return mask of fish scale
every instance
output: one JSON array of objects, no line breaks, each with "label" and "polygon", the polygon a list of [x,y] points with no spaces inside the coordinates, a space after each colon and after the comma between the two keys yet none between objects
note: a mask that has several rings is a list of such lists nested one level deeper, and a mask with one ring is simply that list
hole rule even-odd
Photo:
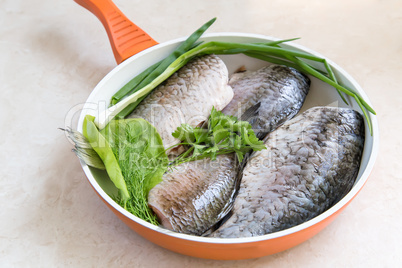
[{"label": "fish scale", "polygon": [[[349,192],[354,183],[358,173],[364,142],[364,122],[362,116],[356,111],[346,108],[324,107],[315,107],[292,119],[268,135],[264,141],[268,149],[253,153],[243,171],[243,176],[239,191],[233,206],[232,216],[210,236],[224,238],[245,237],[263,235],[292,227],[313,218],[331,207]],[[269,158],[268,165],[260,164]]]},{"label": "fish scale", "polygon": [[[187,172],[183,172],[184,167],[180,165],[177,169],[165,174],[162,182],[151,190],[148,199],[148,203],[160,219],[162,226],[178,232],[197,235],[208,235],[231,209],[241,176],[239,172],[242,168],[236,165],[234,155],[218,156],[216,161],[205,159],[202,166],[197,161],[184,164],[189,168]],[[234,87],[235,97],[224,110],[234,116],[237,110],[230,110],[230,106],[245,110],[252,108],[258,112],[252,114],[253,118],[263,115],[265,111],[259,110],[261,105],[255,106],[259,103],[263,102],[262,109],[272,106],[277,107],[280,102],[282,108],[298,110],[303,103],[309,88],[309,79],[295,70],[276,65],[252,72],[237,74],[230,80],[230,85]],[[291,118],[295,114],[271,109],[269,116],[265,114],[261,119],[266,121],[270,117],[280,118],[284,120]],[[278,126],[275,121],[269,126],[273,129]],[[258,129],[262,127],[259,125],[253,125]],[[221,161],[230,161],[226,165]],[[271,83],[272,76],[276,82]],[[215,167],[218,162],[219,168]],[[251,119],[248,117],[242,120]],[[293,99],[292,101],[283,101]]]},{"label": "fish scale", "polygon": [[[229,81],[229,85],[233,88],[234,94],[233,100],[222,110],[223,113],[241,118],[250,122],[258,137],[262,138],[268,133],[272,131],[287,120],[295,116],[301,108],[308,93],[310,85],[310,79],[303,74],[292,68],[279,65],[270,65],[255,71],[250,71],[234,74]],[[253,110],[253,113],[248,113],[249,109]]]},{"label": "fish scale", "polygon": [[[216,55],[207,55],[195,59],[189,62],[149,94],[136,108],[127,118],[142,118],[154,125],[161,137],[165,148],[168,148],[180,142],[180,141],[171,135],[181,124],[186,123],[194,127],[198,125],[207,119],[213,106],[218,110],[222,109],[229,103],[233,96],[233,91],[228,84],[228,71],[226,66],[222,60]],[[168,154],[177,154],[181,151],[173,148],[167,151]]]},{"label": "fish scale", "polygon": [[[198,160],[190,162],[177,166],[174,171],[165,174],[162,182],[157,185],[149,192],[148,201],[149,205],[158,216],[163,226],[170,229],[178,232],[197,235],[201,235],[223,217],[221,213],[227,205],[233,193],[233,189],[236,182],[237,171],[235,167],[235,154],[217,156],[216,165],[209,165],[209,159]],[[207,164],[209,168],[200,168],[201,166]]]}]

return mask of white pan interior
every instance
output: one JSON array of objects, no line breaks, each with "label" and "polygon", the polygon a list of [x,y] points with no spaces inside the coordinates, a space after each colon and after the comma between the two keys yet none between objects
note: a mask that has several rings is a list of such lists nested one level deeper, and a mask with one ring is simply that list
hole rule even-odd
[{"label": "white pan interior", "polygon": [[[322,214],[304,223],[282,231],[257,237],[224,239],[200,237],[176,233],[148,223],[134,216],[122,208],[110,198],[108,194],[116,194],[117,190],[107,176],[106,172],[90,168],[81,161],[82,167],[89,181],[100,196],[117,210],[132,220],[153,230],[183,239],[211,243],[229,243],[252,242],[270,239],[296,232],[308,227],[328,217],[340,209],[354,197],[363,186],[368,178],[372,169],[377,155],[379,140],[377,117],[370,114],[373,127],[373,135],[371,135],[366,123],[366,140],[360,170],[355,184],[351,191],[340,201],[334,206]],[[161,60],[176,48],[186,38],[181,38],[157,45],[137,54],[120,64],[100,81],[88,98],[80,115],[77,131],[82,132],[82,125],[85,115],[90,114],[96,116],[107,107],[113,94],[139,73],[151,65]],[[347,99],[351,106],[347,106],[340,98],[335,89],[315,78],[310,77],[312,81],[310,91],[301,112],[313,106],[326,106],[351,107],[356,110],[361,111],[353,99]],[[202,39],[206,41],[245,42],[264,42],[278,40],[275,38],[253,34],[235,33],[215,33],[205,35]],[[243,65],[249,70],[255,70],[269,63],[241,55],[220,56],[226,64],[230,74]],[[339,82],[358,93],[371,105],[370,101],[363,90],[354,79],[332,61],[327,59],[332,67]],[[310,53],[320,57],[324,57],[317,53],[294,43],[288,43],[283,46]],[[316,68],[320,66],[313,64]]]}]

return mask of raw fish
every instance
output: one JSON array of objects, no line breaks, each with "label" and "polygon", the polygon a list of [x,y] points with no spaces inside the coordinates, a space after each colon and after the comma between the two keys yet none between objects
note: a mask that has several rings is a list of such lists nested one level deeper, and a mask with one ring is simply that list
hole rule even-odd
[{"label": "raw fish", "polygon": [[330,208],[349,192],[355,182],[359,169],[364,143],[364,122],[362,116],[356,111],[346,108],[322,107],[316,107],[308,110],[284,124],[266,137],[265,142],[267,149],[253,153],[244,169],[239,191],[233,206],[232,214],[211,236],[213,237],[230,238],[258,236],[286,229],[310,220]]},{"label": "raw fish", "polygon": [[[228,84],[228,71],[226,66],[222,60],[216,55],[208,55],[192,60],[175,73],[166,81],[150,93],[127,118],[142,118],[154,125],[161,137],[165,148],[169,148],[180,141],[171,135],[182,123],[187,123],[194,127],[200,124],[207,119],[213,106],[219,111],[223,109],[230,101],[233,97],[233,92],[231,88]],[[176,148],[172,148],[166,153],[176,155],[183,150]]]},{"label": "raw fish", "polygon": [[229,85],[233,88],[234,94],[233,100],[222,110],[223,113],[234,116],[249,121],[258,137],[263,138],[267,134],[275,129],[286,121],[294,117],[300,110],[309,91],[310,85],[310,80],[307,76],[292,68],[279,65],[270,65],[255,71],[247,71],[234,74],[229,81]]}]

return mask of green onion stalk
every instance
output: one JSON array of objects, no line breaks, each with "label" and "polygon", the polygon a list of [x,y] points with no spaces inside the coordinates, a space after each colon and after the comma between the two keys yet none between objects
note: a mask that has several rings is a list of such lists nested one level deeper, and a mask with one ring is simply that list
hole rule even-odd
[{"label": "green onion stalk", "polygon": [[[354,99],[362,111],[367,122],[371,135],[372,133],[372,126],[370,117],[368,113],[376,114],[367,102],[356,92],[338,83],[330,64],[324,59],[311,54],[281,47],[280,44],[298,39],[297,38],[263,43],[244,43],[222,42],[213,41],[201,43],[196,43],[198,39],[215,20],[215,18],[205,24],[195,32],[185,41],[170,55],[162,61],[152,66],[136,77],[114,95],[111,104],[113,105],[106,110],[104,116],[95,119],[95,124],[101,129],[105,127],[109,121],[116,117],[123,118],[132,112],[142,99],[146,97],[151,91],[195,57],[210,54],[237,54],[241,53],[248,56],[264,60],[272,63],[284,65],[295,68],[303,72],[319,79],[335,88],[345,103],[348,103],[342,94],[346,94]],[[326,71],[322,71],[310,65],[306,60],[321,63]]]}]

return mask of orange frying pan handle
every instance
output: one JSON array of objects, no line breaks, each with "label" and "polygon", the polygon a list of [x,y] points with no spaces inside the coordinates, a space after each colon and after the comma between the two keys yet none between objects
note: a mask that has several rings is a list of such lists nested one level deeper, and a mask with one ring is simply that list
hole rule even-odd
[{"label": "orange frying pan handle", "polygon": [[129,20],[117,7],[111,0],[73,0],[90,11],[102,22],[107,32],[113,51],[116,60],[118,64],[135,54],[158,43],[136,25]]}]

